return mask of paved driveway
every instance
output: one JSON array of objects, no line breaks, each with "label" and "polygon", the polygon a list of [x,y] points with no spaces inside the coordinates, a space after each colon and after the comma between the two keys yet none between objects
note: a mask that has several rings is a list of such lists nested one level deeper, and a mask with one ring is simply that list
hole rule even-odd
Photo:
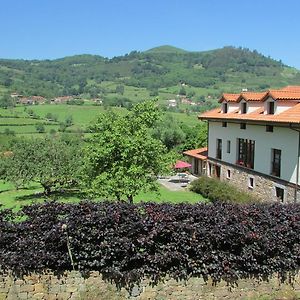
[{"label": "paved driveway", "polygon": [[186,190],[190,182],[191,182],[196,179],[197,179],[197,177],[192,175],[187,175],[188,182],[184,181],[180,181],[180,179],[179,177],[175,175],[168,178],[162,178],[158,179],[158,182],[162,185],[168,189],[172,191],[182,191]]}]

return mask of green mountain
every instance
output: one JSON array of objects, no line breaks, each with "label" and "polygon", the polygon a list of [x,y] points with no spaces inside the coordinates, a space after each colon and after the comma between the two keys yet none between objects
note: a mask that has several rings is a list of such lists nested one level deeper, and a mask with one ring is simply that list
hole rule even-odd
[{"label": "green mountain", "polygon": [[145,53],[173,53],[177,54],[186,53],[189,51],[172,46],[168,45],[164,45],[162,46],[156,47],[145,51]]},{"label": "green mountain", "polygon": [[[300,71],[287,66],[280,61],[276,61],[257,52],[242,48],[229,47],[203,52],[191,52],[170,46],[162,46],[143,52],[133,51],[128,54],[110,59],[95,55],[79,55],[52,60],[24,60],[0,59],[0,93],[11,92],[18,92],[24,95],[40,95],[50,97],[61,95],[83,95],[87,97],[103,97],[108,93],[113,93],[116,89],[121,95],[124,88],[126,92],[129,88],[132,93],[127,93],[126,97],[130,99],[135,95],[139,97],[139,92],[143,90],[143,97],[156,96],[167,98],[177,94],[182,87],[179,83],[183,83],[186,91],[182,91],[197,99],[208,96],[217,97],[223,92],[236,92],[244,88],[251,90],[258,90],[281,87],[285,85],[300,84]],[[108,89],[103,83],[111,83],[112,88]]]}]

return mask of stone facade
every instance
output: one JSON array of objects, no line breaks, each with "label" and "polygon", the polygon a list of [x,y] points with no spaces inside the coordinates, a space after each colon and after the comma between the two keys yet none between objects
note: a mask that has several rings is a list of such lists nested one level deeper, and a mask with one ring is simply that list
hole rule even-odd
[{"label": "stone facade", "polygon": [[[211,161],[207,162],[215,166],[220,166],[220,180],[227,182],[242,190],[253,194],[255,198],[264,201],[280,201],[286,203],[290,203],[295,202],[295,185],[289,183],[275,178],[268,177],[252,170],[251,169],[224,163],[222,162]],[[283,201],[276,196],[276,187],[284,190]],[[300,199],[300,194],[298,190],[297,196],[298,202]],[[216,172],[213,172],[212,176],[216,176]]]},{"label": "stone facade", "polygon": [[209,280],[206,284],[201,278],[192,278],[186,281],[167,280],[155,286],[150,286],[147,280],[143,281],[140,286],[134,286],[130,292],[124,289],[118,290],[115,285],[103,280],[101,276],[98,272],[92,272],[88,278],[82,277],[79,272],[73,271],[71,272],[65,272],[62,276],[58,277],[51,272],[40,274],[33,274],[19,278],[15,278],[10,273],[0,275],[0,300],[34,299],[57,300],[77,299],[102,300],[120,300],[125,299],[148,300],[190,300],[245,299],[262,299],[266,300],[273,299],[300,299],[300,276],[296,275],[293,286],[286,284],[280,284],[276,276],[272,278],[267,282],[258,282],[254,279],[240,280],[237,286],[229,288],[224,281],[214,286]]}]

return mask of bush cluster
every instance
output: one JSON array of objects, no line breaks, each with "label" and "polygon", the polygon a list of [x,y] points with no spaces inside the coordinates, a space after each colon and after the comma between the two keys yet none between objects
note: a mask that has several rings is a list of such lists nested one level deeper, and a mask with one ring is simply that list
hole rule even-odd
[{"label": "bush cluster", "polygon": [[154,283],[167,276],[177,279],[186,279],[192,276],[210,278],[215,282],[222,279],[232,282],[241,278],[255,277],[261,279],[265,279],[276,272],[284,279],[286,275],[299,269],[300,261],[300,205],[263,204],[237,205],[224,203],[208,204],[164,204],[144,203],[136,205],[122,202],[111,203],[107,202],[96,203],[92,202],[82,202],[78,204],[60,204],[51,202],[24,207],[20,213],[14,213],[10,210],[0,210],[0,269],[10,269],[19,274],[50,269],[57,271],[72,269],[71,261],[68,252],[68,240],[74,262],[75,268],[85,273],[91,270],[99,270],[105,278],[113,280],[116,284],[128,286],[146,277],[151,279]]},{"label": "bush cluster", "polygon": [[207,177],[208,176],[204,176],[199,178],[191,183],[191,190],[207,198],[213,202],[220,201],[224,202],[237,203],[246,203],[257,202],[251,194],[241,191],[229,184],[216,179]]}]

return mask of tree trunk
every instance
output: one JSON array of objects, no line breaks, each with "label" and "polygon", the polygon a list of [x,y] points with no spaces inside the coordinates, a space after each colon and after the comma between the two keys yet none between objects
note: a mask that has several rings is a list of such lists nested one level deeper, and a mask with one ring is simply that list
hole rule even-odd
[{"label": "tree trunk", "polygon": [[133,197],[134,196],[130,195],[128,197],[128,202],[132,204],[133,202]]},{"label": "tree trunk", "polygon": [[45,184],[40,184],[43,186],[44,190],[44,195],[49,196],[51,192],[51,187]]}]

